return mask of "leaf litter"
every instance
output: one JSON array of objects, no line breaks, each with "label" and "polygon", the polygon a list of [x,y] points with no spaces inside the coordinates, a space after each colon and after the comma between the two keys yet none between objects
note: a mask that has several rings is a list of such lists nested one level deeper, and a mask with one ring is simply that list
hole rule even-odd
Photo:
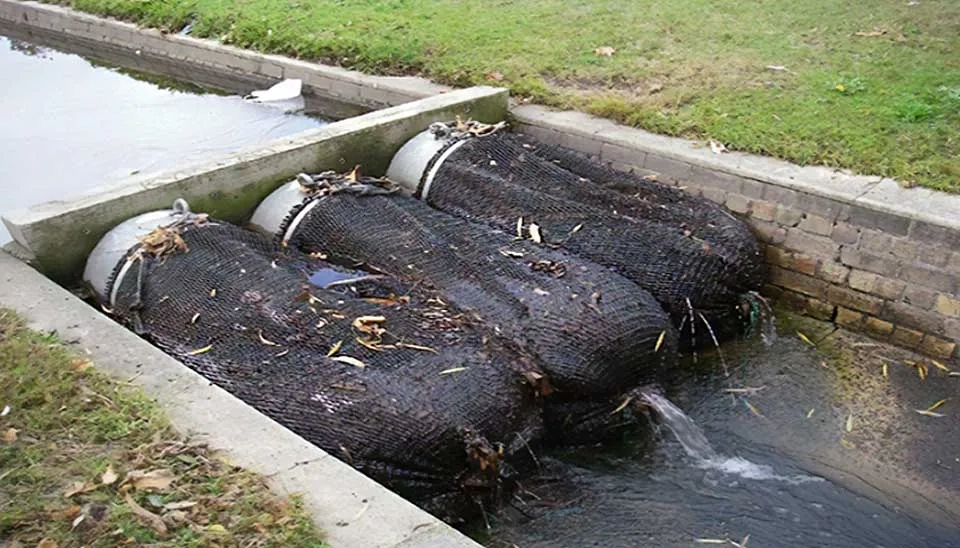
[{"label": "leaf litter", "polygon": [[[32,446],[29,454],[12,445],[3,475],[7,498],[3,511],[19,517],[5,528],[3,536],[15,545],[51,548],[66,546],[172,545],[208,546],[213,545],[258,546],[324,546],[298,499],[279,498],[268,489],[265,479],[234,466],[209,449],[174,432],[156,404],[128,383],[111,379],[93,367],[76,368],[73,364],[84,362],[42,336],[0,319],[0,329],[7,337],[0,341],[0,366],[28,360],[32,366],[0,379],[0,399],[17,411],[18,426],[29,430]],[[91,394],[109,394],[116,406],[97,406],[84,410],[85,417],[78,422],[74,413],[63,411],[82,409]],[[123,436],[104,436],[103,424],[124,428]],[[217,522],[229,536],[215,540],[208,528]],[[28,405],[39,388],[48,396]]]}]

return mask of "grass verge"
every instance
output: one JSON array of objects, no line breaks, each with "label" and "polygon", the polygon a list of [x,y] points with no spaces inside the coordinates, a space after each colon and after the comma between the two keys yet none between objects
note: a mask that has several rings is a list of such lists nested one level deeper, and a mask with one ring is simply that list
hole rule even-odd
[{"label": "grass verge", "polygon": [[960,193],[960,6],[955,0],[852,2],[810,0],[638,2],[598,0],[576,4],[561,0],[498,1],[480,0],[245,0],[238,2],[223,0],[58,0],[75,8],[176,32],[193,21],[192,34],[244,47],[385,74],[420,74],[450,85],[494,84],[508,86],[515,96],[556,107],[575,108],[663,134],[721,141],[730,149],[774,156],[798,163],[840,167]]},{"label": "grass verge", "polygon": [[55,337],[30,331],[12,311],[0,309],[0,544],[44,547],[144,545],[161,546],[325,547],[320,535],[297,499],[282,499],[272,494],[260,477],[228,464],[213,452],[174,433],[156,404],[142,393],[95,370],[89,360],[72,355]]}]

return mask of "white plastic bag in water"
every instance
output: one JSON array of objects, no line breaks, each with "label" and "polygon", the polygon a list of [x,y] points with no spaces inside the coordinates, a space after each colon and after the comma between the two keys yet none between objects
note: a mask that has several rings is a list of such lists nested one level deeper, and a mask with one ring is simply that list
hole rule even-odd
[{"label": "white plastic bag in water", "polygon": [[302,80],[298,79],[286,79],[274,85],[266,90],[257,90],[252,92],[244,99],[254,102],[263,104],[282,109],[287,112],[294,112],[303,110],[305,106],[302,94]]}]

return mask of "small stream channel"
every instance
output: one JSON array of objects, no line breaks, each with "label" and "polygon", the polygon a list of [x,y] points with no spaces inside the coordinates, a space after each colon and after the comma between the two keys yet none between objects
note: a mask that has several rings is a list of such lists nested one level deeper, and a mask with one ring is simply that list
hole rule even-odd
[{"label": "small stream channel", "polygon": [[[73,197],[98,186],[145,179],[164,171],[191,166],[324,125],[323,118],[301,114],[286,114],[277,108],[245,101],[240,97],[250,89],[210,89],[130,70],[116,68],[85,57],[0,35],[0,102],[3,122],[0,131],[0,212],[26,207],[40,202]],[[0,224],[0,246],[11,238]]]},{"label": "small stream channel", "polygon": [[[575,448],[541,454],[542,478],[528,483],[501,518],[479,525],[474,536],[491,548],[737,546],[729,541],[753,548],[786,547],[875,548],[943,548],[960,546],[960,424],[955,417],[959,379],[939,371],[921,380],[909,362],[915,356],[841,332],[831,334],[829,324],[821,324],[820,335],[842,352],[832,358],[806,344],[789,330],[769,348],[758,342],[725,345],[724,352],[732,375],[725,377],[716,356],[680,367],[665,389],[670,401],[657,402],[652,434],[635,436],[612,448]],[[942,419],[921,415],[914,411],[947,397]],[[747,395],[724,392],[729,387],[760,389]],[[887,363],[887,378],[882,375],[882,364]]]}]

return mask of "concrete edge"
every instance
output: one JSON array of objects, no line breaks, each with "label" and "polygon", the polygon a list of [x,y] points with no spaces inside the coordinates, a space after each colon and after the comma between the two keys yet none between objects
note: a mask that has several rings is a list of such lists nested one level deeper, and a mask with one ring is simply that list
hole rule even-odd
[{"label": "concrete edge", "polygon": [[5,213],[2,218],[14,240],[33,254],[38,268],[58,282],[70,283],[77,279],[88,254],[102,235],[121,221],[143,212],[168,208],[177,197],[186,199],[193,209],[235,223],[244,223],[261,200],[279,185],[303,171],[312,172],[331,169],[345,171],[360,163],[366,174],[379,175],[384,172],[396,151],[409,139],[426,128],[430,123],[462,116],[489,122],[501,121],[507,114],[507,90],[481,86],[462,89],[375,111],[277,140],[261,148],[242,152],[214,161],[144,179],[136,177],[93,189],[72,199],[52,201]]},{"label": "concrete edge", "polygon": [[305,87],[314,94],[373,108],[392,106],[449,91],[453,88],[441,86],[422,78],[375,76],[341,68],[256,52],[221,44],[214,41],[164,33],[158,30],[140,28],[133,24],[88,14],[65,7],[18,0],[0,0],[0,19],[19,26],[52,32],[82,40],[107,44],[130,53],[141,54],[204,66],[208,70],[227,75],[254,75],[276,81],[286,78],[302,78]]},{"label": "concrete edge", "polygon": [[705,171],[744,178],[904,218],[928,223],[953,230],[960,230],[960,197],[924,188],[906,188],[889,178],[853,174],[849,171],[819,166],[800,166],[778,159],[736,152],[716,154],[706,147],[689,140],[658,135],[576,111],[554,111],[538,105],[513,105],[510,112],[515,125],[548,143],[559,144],[613,163],[616,167],[641,168],[664,173],[672,177],[694,179]]},{"label": "concrete edge", "polygon": [[316,525],[325,531],[328,542],[336,548],[402,547],[406,548],[479,547],[477,543],[267,417],[176,361],[6,252],[0,251],[0,305],[12,308],[27,318],[32,328],[43,331],[54,331],[76,351],[87,354],[99,369],[142,388],[162,405],[177,430],[205,441],[214,449],[222,452],[235,464],[264,475],[272,489],[282,494],[300,493]]}]

